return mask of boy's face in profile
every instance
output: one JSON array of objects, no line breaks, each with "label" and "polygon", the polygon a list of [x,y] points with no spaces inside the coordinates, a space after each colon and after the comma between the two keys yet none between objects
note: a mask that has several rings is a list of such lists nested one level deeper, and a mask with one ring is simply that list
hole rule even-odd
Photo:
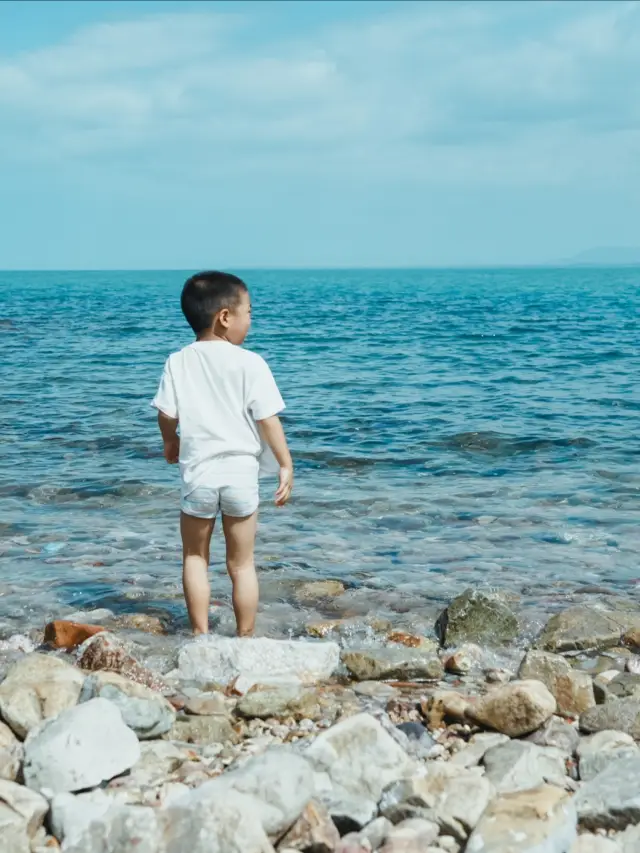
[{"label": "boy's face in profile", "polygon": [[246,291],[243,291],[239,302],[235,307],[226,311],[226,333],[225,337],[232,343],[236,345],[241,345],[244,341],[249,331],[251,323],[251,303],[249,295]]}]

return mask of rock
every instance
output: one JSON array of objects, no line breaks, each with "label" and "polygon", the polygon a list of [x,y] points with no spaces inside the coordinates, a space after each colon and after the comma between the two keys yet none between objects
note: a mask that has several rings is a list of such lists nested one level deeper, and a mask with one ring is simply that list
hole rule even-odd
[{"label": "rock", "polygon": [[72,792],[94,787],[130,769],[140,758],[140,747],[136,734],[124,724],[119,710],[105,699],[97,698],[61,713],[57,718],[47,722],[30,734],[25,744],[24,776],[26,785],[33,790],[49,789],[55,793]]},{"label": "rock", "polygon": [[599,731],[610,730],[625,732],[636,739],[640,739],[640,699],[623,699],[596,706],[580,716],[580,729],[586,733],[594,733]]},{"label": "rock", "polygon": [[447,672],[459,675],[467,675],[480,667],[483,656],[483,650],[477,645],[470,643],[465,643],[448,657],[445,661],[444,665]]},{"label": "rock", "polygon": [[23,786],[10,781],[0,780],[0,805],[8,808],[16,814],[25,827],[28,838],[32,838],[42,825],[45,816],[49,810],[49,803],[43,796],[28,789]]},{"label": "rock", "polygon": [[389,632],[386,636],[387,642],[394,644],[402,645],[408,648],[418,648],[434,652],[438,650],[438,645],[435,640],[422,636],[410,634],[406,632],[394,630]]},{"label": "rock", "polygon": [[115,806],[125,804],[112,795],[108,795],[101,789],[75,795],[68,793],[57,794],[51,799],[49,821],[54,836],[61,842],[66,842],[65,847],[77,843],[91,823],[100,820]]},{"label": "rock", "polygon": [[326,637],[339,630],[340,626],[343,624],[344,620],[340,619],[336,619],[332,620],[327,620],[311,622],[305,625],[305,630],[308,635],[312,637],[321,639]]},{"label": "rock", "polygon": [[281,641],[264,638],[232,638],[207,635],[190,642],[183,646],[179,653],[179,678],[197,683],[218,682],[225,685],[242,677],[248,690],[253,684],[311,683],[329,678],[339,664],[339,646],[334,642]]},{"label": "rock", "polygon": [[623,673],[618,672],[610,678],[604,680],[602,673],[594,683],[598,685],[597,697],[599,703],[604,703],[614,699],[635,698],[640,700],[640,675],[626,672]]},{"label": "rock", "polygon": [[189,796],[186,802],[191,805],[198,803],[213,804],[230,792],[237,792],[250,797],[253,803],[251,819],[259,822],[269,835],[277,837],[292,826],[314,794],[314,775],[309,763],[301,756],[284,747],[272,747],[263,753],[250,759],[239,768],[233,769],[195,789]]},{"label": "rock", "polygon": [[566,659],[558,655],[536,650],[531,650],[525,655],[519,670],[518,677],[525,680],[529,679],[541,681],[545,685],[556,700],[558,713],[567,716],[577,716],[595,705],[595,701],[591,677],[586,673],[578,671],[572,668]]},{"label": "rock", "polygon": [[558,783],[563,787],[565,774],[565,755],[553,747],[540,747],[528,742],[514,740],[494,747],[488,750],[484,757],[484,764],[487,777],[495,787],[498,793],[508,793],[536,788],[548,781]]},{"label": "rock", "polygon": [[0,780],[15,781],[19,772],[23,757],[23,749],[22,745],[15,736],[10,728],[0,721]]},{"label": "rock", "polygon": [[511,671],[503,668],[491,668],[486,670],[485,671],[485,679],[488,684],[505,684],[511,681],[514,676]]},{"label": "rock", "polygon": [[503,743],[509,742],[509,738],[505,735],[497,733],[480,733],[475,735],[469,740],[468,745],[464,747],[453,755],[450,760],[450,765],[466,768],[470,768],[478,765],[482,760],[487,751]]},{"label": "rock", "polygon": [[229,701],[222,692],[212,692],[200,694],[191,698],[185,703],[184,708],[185,712],[189,714],[198,716],[225,715],[229,712]]},{"label": "rock", "polygon": [[238,738],[229,719],[221,715],[211,716],[194,716],[190,718],[177,720],[168,733],[164,737],[168,740],[195,744],[236,743]]},{"label": "rock", "polygon": [[399,695],[398,689],[390,685],[376,681],[365,681],[352,684],[353,690],[356,695],[365,697],[381,701],[386,701]]},{"label": "rock", "polygon": [[340,836],[326,808],[321,804],[311,800],[305,807],[300,816],[291,828],[279,842],[279,849],[286,848],[307,853],[332,853],[340,840]]},{"label": "rock", "polygon": [[57,620],[47,624],[45,628],[44,637],[45,642],[50,644],[58,648],[70,650],[78,647],[88,639],[98,633],[105,630],[103,626],[84,624],[63,620]]},{"label": "rock", "polygon": [[376,850],[381,847],[393,825],[390,821],[383,817],[378,817],[360,831],[358,838],[363,843],[368,843],[372,850]]},{"label": "rock", "polygon": [[417,649],[385,647],[373,648],[358,650],[345,650],[342,654],[342,662],[353,677],[361,681],[378,680],[439,680],[445,673],[441,662],[437,655]]},{"label": "rock", "polygon": [[162,620],[159,617],[140,613],[129,613],[119,615],[112,620],[115,626],[120,629],[127,630],[134,630],[156,635],[162,635],[166,634],[166,630]]},{"label": "rock", "polygon": [[579,837],[571,848],[570,853],[622,853],[621,848],[615,840],[605,838],[601,836],[584,834]]},{"label": "rock", "polygon": [[141,786],[155,786],[161,784],[185,763],[191,764],[193,760],[193,751],[187,746],[180,747],[176,744],[162,740],[158,741],[146,741],[141,744],[141,758],[132,769],[129,778],[135,783]]},{"label": "rock", "polygon": [[554,786],[544,785],[532,790],[502,795],[489,805],[469,840],[464,853],[542,853],[568,853],[577,836],[575,807],[567,793]]},{"label": "rock", "polygon": [[160,676],[148,669],[138,662],[128,650],[127,646],[111,633],[105,631],[88,640],[79,650],[78,666],[83,669],[91,671],[105,670],[118,673],[131,681],[144,685],[156,691],[161,691],[166,688],[166,684]]},{"label": "rock", "polygon": [[304,583],[295,590],[295,597],[298,602],[305,603],[314,603],[325,598],[334,598],[341,595],[345,592],[346,588],[342,582],[335,580],[325,580],[321,581],[313,581]]},{"label": "rock", "polygon": [[80,610],[66,615],[66,620],[77,623],[95,625],[113,620],[115,617],[114,612],[106,608],[98,608],[93,610],[85,611]]},{"label": "rock", "polygon": [[[89,824],[76,839],[64,845],[64,853],[115,853],[127,853],[134,850],[138,853],[164,853],[162,830],[159,824],[156,809],[138,806],[114,806],[103,815]],[[204,847],[188,846],[189,853],[204,850]],[[212,853],[216,848],[211,846]],[[177,852],[178,848],[172,848]]]},{"label": "rock", "polygon": [[576,727],[559,718],[554,716],[549,719],[540,729],[528,736],[527,740],[539,746],[548,747],[556,747],[566,754],[570,756],[574,755],[580,741],[580,736]]},{"label": "rock", "polygon": [[625,667],[626,671],[635,674],[640,674],[640,655],[632,655],[626,662]]},{"label": "rock", "polygon": [[602,772],[610,765],[616,763],[621,759],[638,754],[639,750],[632,737],[622,732],[604,730],[584,739],[580,743],[578,750],[580,777],[583,781],[589,781]]},{"label": "rock", "polygon": [[442,644],[450,646],[468,642],[497,645],[509,642],[517,637],[519,629],[517,617],[505,602],[504,596],[498,593],[491,593],[469,589],[453,600],[440,616],[436,624],[436,632]]},{"label": "rock", "polygon": [[385,787],[413,771],[414,765],[404,750],[373,716],[366,714],[358,714],[341,721],[318,736],[305,751],[305,756],[312,764],[317,773],[316,780],[320,797],[335,818],[337,803],[351,804],[351,815],[346,807],[338,814],[345,818],[351,817],[359,829],[375,817],[378,802]]},{"label": "rock", "polygon": [[428,723],[430,729],[438,729],[443,727],[445,720],[466,721],[467,712],[470,706],[468,698],[457,692],[436,690],[431,696],[421,702],[421,710]]},{"label": "rock", "polygon": [[380,812],[393,822],[411,813],[411,809],[404,809],[405,804],[418,808],[419,814],[437,823],[442,831],[464,841],[477,822],[495,793],[493,786],[482,774],[481,768],[465,769],[445,763],[427,764],[427,773],[423,776],[416,775],[402,779],[386,787],[379,804]]},{"label": "rock", "polygon": [[297,719],[315,719],[321,712],[317,693],[312,690],[305,690],[300,686],[293,685],[260,690],[253,689],[238,701],[236,711],[241,717],[262,719],[273,718],[279,718],[292,716]]},{"label": "rock", "polygon": [[84,677],[76,668],[55,657],[41,654],[31,654],[22,658],[11,666],[4,681],[0,685],[0,713],[5,721],[19,738],[24,739],[30,730],[40,725],[43,721],[54,717],[77,703]]},{"label": "rock", "polygon": [[593,831],[600,829],[611,830],[623,830],[629,825],[637,823],[640,815],[640,755],[636,754],[621,759],[610,765],[594,778],[584,784],[575,797],[575,803],[580,823],[584,828]]},{"label": "rock", "polygon": [[[355,832],[351,832],[341,838],[341,840],[335,850],[335,853],[371,853],[372,847],[367,843],[363,843],[360,841],[359,834]],[[283,853],[283,851],[279,851],[279,853]]]},{"label": "rock", "polygon": [[539,681],[517,681],[497,688],[479,698],[477,702],[469,705],[467,715],[475,721],[511,737],[518,737],[532,732],[545,723],[556,712],[556,701],[546,687]]},{"label": "rock", "polygon": [[110,701],[118,707],[126,725],[134,731],[140,739],[150,739],[158,737],[172,729],[176,716],[176,712],[169,702],[163,697],[149,688],[131,681],[116,673],[110,672],[101,672],[86,679],[81,692],[80,701],[84,702],[97,697],[101,697]]},{"label": "rock", "polygon": [[537,641],[536,646],[546,651],[559,652],[594,649],[601,650],[618,646],[622,635],[631,628],[640,625],[640,614],[630,611],[609,609],[602,607],[579,605],[563,611],[551,617]]},{"label": "rock", "polygon": [[636,853],[640,848],[640,826],[630,826],[623,832],[616,836],[616,842],[621,850],[615,852],[617,853]]},{"label": "rock", "polygon": [[424,853],[425,849],[437,838],[439,831],[438,825],[430,821],[419,819],[408,819],[390,829],[380,853]]}]

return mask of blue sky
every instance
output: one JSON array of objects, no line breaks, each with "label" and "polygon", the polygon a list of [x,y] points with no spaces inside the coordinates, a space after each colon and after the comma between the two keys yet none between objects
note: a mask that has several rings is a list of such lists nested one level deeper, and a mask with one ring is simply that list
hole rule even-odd
[{"label": "blue sky", "polygon": [[517,2],[325,2],[117,2],[5,2],[0,4],[0,268],[56,269],[287,266],[409,266],[547,262],[596,246],[640,246],[640,3],[633,0]]}]

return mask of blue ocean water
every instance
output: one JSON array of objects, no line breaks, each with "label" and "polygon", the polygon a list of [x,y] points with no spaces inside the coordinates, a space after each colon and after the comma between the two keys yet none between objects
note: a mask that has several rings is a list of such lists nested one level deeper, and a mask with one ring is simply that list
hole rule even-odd
[{"label": "blue ocean water", "polygon": [[[442,603],[468,586],[500,587],[516,592],[532,627],[551,610],[586,595],[640,596],[640,269],[521,269],[461,271],[251,271],[244,274],[252,293],[255,320],[247,345],[268,358],[288,406],[285,423],[297,466],[296,500],[283,511],[271,506],[274,484],[266,483],[258,550],[262,587],[261,630],[277,634],[299,631],[310,618],[386,616],[397,626],[428,629]],[[180,587],[177,470],[164,464],[151,401],[167,354],[192,340],[178,305],[185,274],[173,272],[0,273],[0,350],[2,378],[2,453],[0,457],[0,634],[12,633],[80,608],[103,607],[165,614],[178,630],[186,625]],[[349,586],[345,595],[314,607],[300,605],[294,592],[301,579],[339,578]],[[228,581],[220,568],[224,550],[218,536],[214,548],[214,610],[224,625],[230,618]]]}]

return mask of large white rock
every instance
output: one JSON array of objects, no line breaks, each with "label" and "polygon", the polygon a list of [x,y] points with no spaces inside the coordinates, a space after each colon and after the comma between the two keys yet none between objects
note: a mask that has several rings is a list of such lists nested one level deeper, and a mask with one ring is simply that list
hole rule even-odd
[{"label": "large white rock", "polygon": [[496,746],[487,751],[484,757],[484,763],[487,777],[495,786],[498,793],[505,793],[526,790],[538,787],[546,781],[552,781],[562,787],[566,773],[565,764],[566,755],[554,747],[541,747],[529,742],[514,740]]},{"label": "large white rock", "polygon": [[64,841],[69,846],[80,841],[83,834],[88,828],[92,822],[100,820],[117,805],[126,805],[126,794],[119,792],[112,794],[107,794],[100,789],[85,793],[77,795],[67,793],[56,794],[51,801],[49,821],[53,834],[60,842]]},{"label": "large white rock", "polygon": [[130,769],[140,759],[140,746],[135,733],[124,724],[120,712],[115,705],[102,698],[97,698],[64,712],[30,734],[25,743],[24,777],[26,785],[35,790],[47,789],[57,793],[78,791],[94,787]]},{"label": "large white rock", "polygon": [[97,672],[87,678],[84,683],[79,701],[82,702],[99,697],[109,700],[119,708],[125,724],[134,730],[140,740],[157,738],[169,731],[175,722],[176,714],[170,703],[160,694],[143,685],[134,682],[116,673],[110,672]]},{"label": "large white rock", "polygon": [[5,679],[0,685],[0,715],[20,739],[25,738],[30,730],[38,726],[45,720],[56,717],[59,713],[76,705],[84,679],[83,674],[76,668],[54,656],[39,654],[30,654],[17,661],[9,670]]},{"label": "large white rock", "polygon": [[[93,820],[79,835],[63,845],[64,853],[142,853],[165,853],[162,830],[156,809],[138,806],[114,806],[97,820]],[[196,848],[184,847],[191,853],[196,853]]]},{"label": "large white rock", "polygon": [[215,682],[226,684],[240,678],[246,691],[252,684],[311,683],[327,679],[339,665],[340,654],[338,644],[331,642],[312,642],[276,640],[265,638],[235,638],[207,635],[187,643],[179,652],[178,663],[178,678],[199,683]]}]

